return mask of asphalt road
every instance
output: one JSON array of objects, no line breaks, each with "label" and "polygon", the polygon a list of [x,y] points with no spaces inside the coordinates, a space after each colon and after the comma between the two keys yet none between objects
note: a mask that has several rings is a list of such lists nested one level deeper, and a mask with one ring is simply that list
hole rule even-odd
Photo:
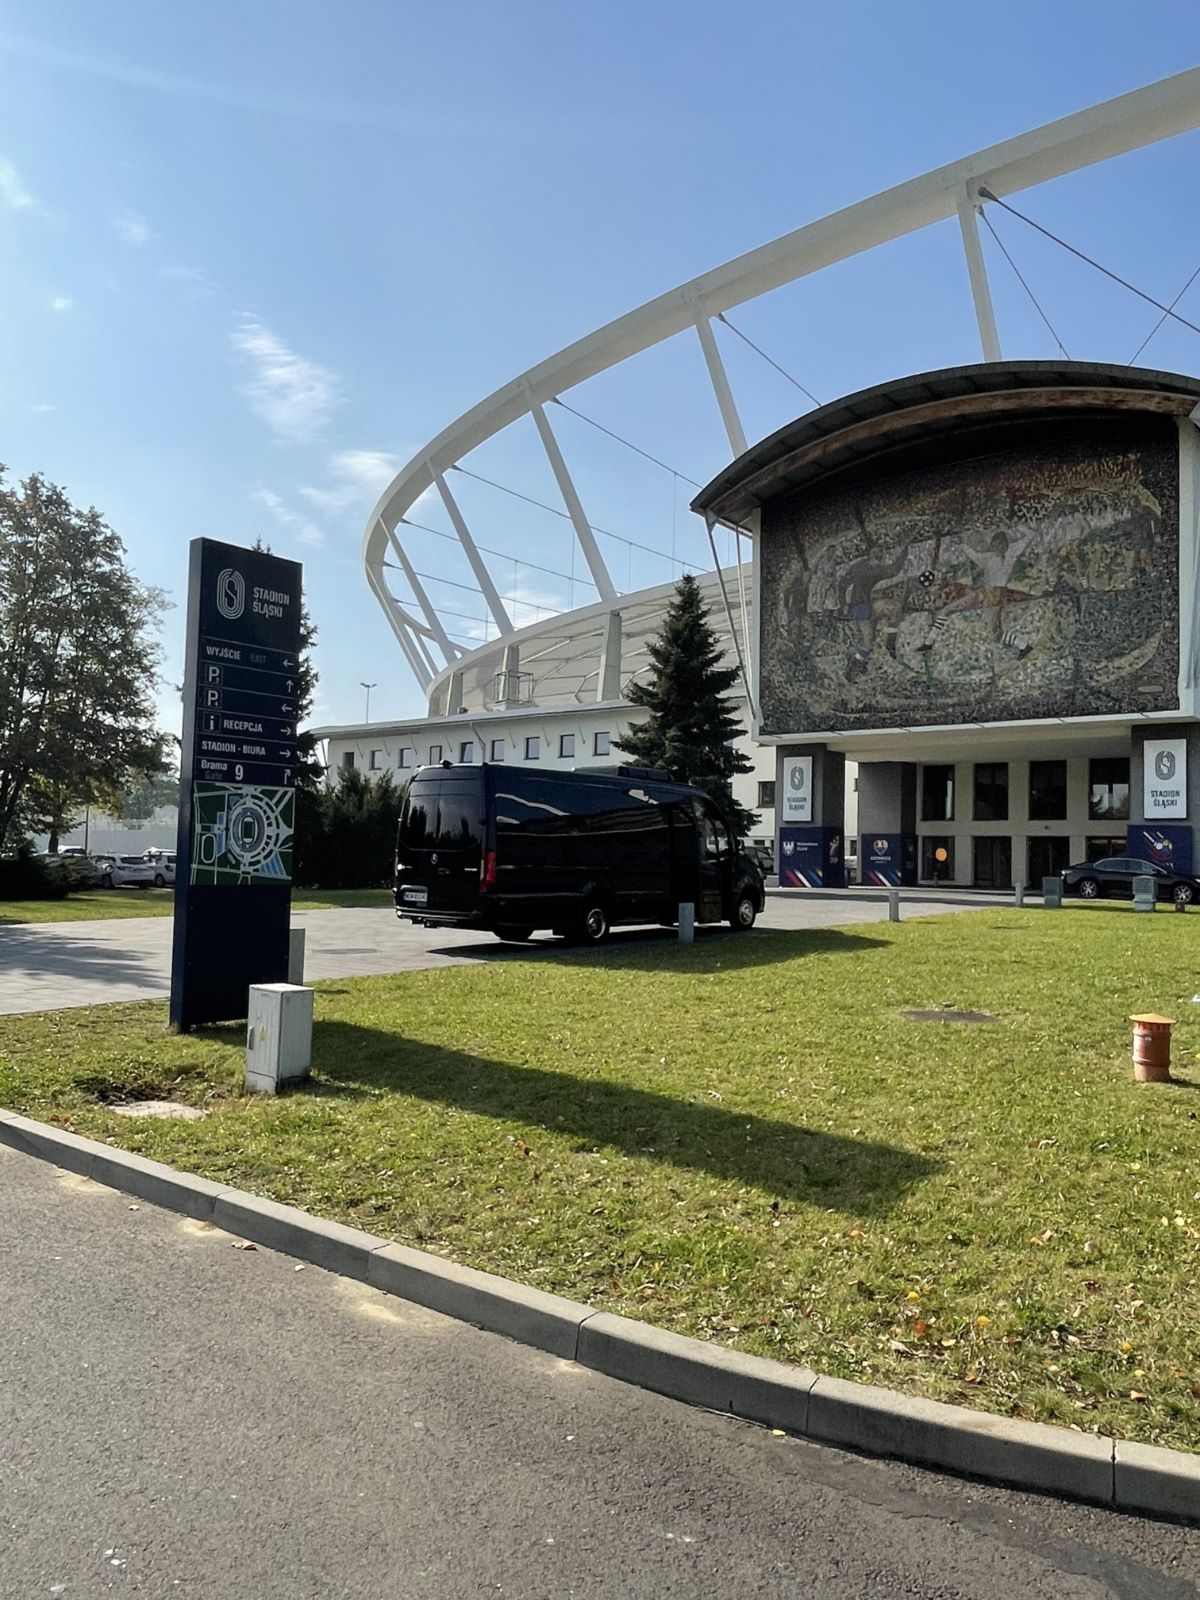
[{"label": "asphalt road", "polygon": [[122,1595],[222,1600],[451,1600],[493,1595],[532,1600],[739,1600],[748,1596],[944,1600],[1101,1600],[1193,1600],[1200,1591],[1200,1536],[1195,1531],[979,1486],[823,1449],[679,1406],[259,1249],[239,1251],[228,1236],[0,1148],[0,1592],[5,1600]]},{"label": "asphalt road", "polygon": [[[170,918],[121,919],[0,926],[0,1015],[165,997],[169,993],[172,927]],[[325,909],[293,913],[293,924],[306,930],[306,977],[309,981],[397,972],[501,957],[505,950],[493,936],[455,929],[430,930],[397,920],[391,909]],[[868,891],[802,893],[771,894],[759,928],[781,930],[862,924],[887,918],[886,896]],[[929,891],[907,891],[906,915],[940,914],[998,902],[995,897],[937,895]],[[661,930],[619,930],[616,940],[672,937]],[[553,948],[556,942],[547,933],[522,949]],[[700,937],[731,936],[728,929],[701,929]]]}]

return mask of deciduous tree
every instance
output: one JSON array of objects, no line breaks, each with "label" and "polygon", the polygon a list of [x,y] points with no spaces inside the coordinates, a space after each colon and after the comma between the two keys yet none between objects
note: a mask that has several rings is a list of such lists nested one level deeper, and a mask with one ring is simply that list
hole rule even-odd
[{"label": "deciduous tree", "polygon": [[156,727],[156,689],[161,656],[156,632],[166,603],[160,591],[140,583],[127,568],[123,543],[94,508],[84,511],[73,505],[64,490],[36,473],[17,486],[8,486],[0,468],[0,845],[73,819],[90,803],[114,806],[132,776],[162,770],[166,740]]}]

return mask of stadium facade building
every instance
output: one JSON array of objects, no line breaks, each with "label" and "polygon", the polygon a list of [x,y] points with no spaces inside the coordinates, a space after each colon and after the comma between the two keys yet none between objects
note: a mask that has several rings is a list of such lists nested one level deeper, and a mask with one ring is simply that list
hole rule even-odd
[{"label": "stadium facade building", "polygon": [[813,411],[741,455],[695,499],[695,511],[753,528],[759,739],[777,749],[781,879],[803,884],[842,883],[844,762],[857,761],[861,869],[864,881],[1009,887],[1015,880],[1036,884],[1076,860],[1129,855],[1190,871],[1200,855],[1200,733],[1195,692],[1200,659],[1200,380],[1133,368],[1062,362],[989,364],[930,373],[883,385]]},{"label": "stadium facade building", "polygon": [[[696,340],[728,446],[728,464],[694,500],[712,559],[701,579],[728,654],[740,667],[739,697],[755,769],[735,791],[774,836],[782,881],[799,886],[841,883],[848,840],[858,834],[861,879],[874,883],[1032,884],[1075,858],[1131,852],[1187,867],[1200,861],[1200,759],[1196,723],[1200,383],[1174,374],[1085,362],[1005,362],[979,230],[980,213],[1011,195],[1200,127],[1199,67],[980,151],[813,222],[663,294],[512,379],[431,440],[389,484],[366,520],[364,577],[428,706],[420,719],[320,728],[332,772],[345,763],[401,773],[434,759],[484,759],[587,766],[620,759],[614,743],[635,715],[627,688],[643,674],[673,586],[619,590],[606,559],[606,535],[589,518],[556,428],[558,403],[595,377],[671,339]],[[944,221],[956,224],[983,363],[893,381],[808,413],[751,448],[722,354],[732,308]],[[580,562],[595,601],[522,625],[460,503],[458,475],[475,450],[516,424],[534,427]],[[423,496],[440,506],[459,560],[456,594],[469,587],[485,609],[483,641],[452,636],[413,511]]]}]

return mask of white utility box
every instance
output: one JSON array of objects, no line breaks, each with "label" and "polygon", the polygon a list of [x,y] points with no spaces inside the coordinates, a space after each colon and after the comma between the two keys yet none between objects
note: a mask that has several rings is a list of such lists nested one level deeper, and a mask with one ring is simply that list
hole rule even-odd
[{"label": "white utility box", "polygon": [[311,1064],[314,991],[288,983],[253,985],[249,988],[245,1083],[249,1090],[274,1094],[281,1084],[305,1077]]}]

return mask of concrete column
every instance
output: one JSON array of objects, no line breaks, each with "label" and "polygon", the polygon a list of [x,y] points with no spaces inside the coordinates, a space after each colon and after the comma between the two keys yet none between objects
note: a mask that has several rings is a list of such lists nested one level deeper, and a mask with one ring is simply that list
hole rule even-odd
[{"label": "concrete column", "polygon": [[613,609],[608,615],[606,625],[597,684],[597,699],[601,701],[612,701],[621,698],[622,652],[622,617],[620,611]]},{"label": "concrete column", "polygon": [[[787,884],[791,866],[796,886],[822,886],[841,887],[844,883],[844,838],[845,756],[817,743],[778,746],[776,762],[776,852],[781,884]],[[806,822],[788,819],[788,760],[793,757],[810,757],[812,761],[810,816]]]},{"label": "concrete column", "polygon": [[858,858],[860,883],[881,886],[911,885],[917,883],[917,768],[915,763],[885,762],[862,762],[858,769]]},{"label": "concrete column", "polygon": [[[1200,865],[1200,722],[1136,724],[1131,731],[1130,774],[1130,853],[1148,855],[1166,865],[1171,863],[1146,848],[1146,836],[1161,836],[1173,842],[1172,858],[1178,870],[1193,871]],[[1186,781],[1186,816],[1170,818],[1147,817],[1145,773],[1145,745],[1154,745],[1167,740],[1183,741],[1185,747],[1183,775]]]}]

